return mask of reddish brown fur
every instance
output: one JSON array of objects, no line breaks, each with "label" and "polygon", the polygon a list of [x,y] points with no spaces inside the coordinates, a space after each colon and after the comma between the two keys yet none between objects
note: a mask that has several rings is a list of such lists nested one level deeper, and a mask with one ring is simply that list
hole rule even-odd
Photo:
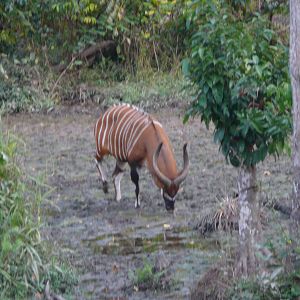
[{"label": "reddish brown fur", "polygon": [[[173,182],[182,172],[178,173],[174,154],[167,135],[160,123],[156,121],[153,117],[140,111],[137,108],[125,105],[110,108],[99,118],[96,124],[94,132],[96,140],[97,150],[96,158],[100,162],[104,156],[109,154],[114,156],[118,161],[127,162],[132,168],[140,167],[146,163],[147,167],[152,175],[155,183],[159,188],[164,190],[172,199],[178,191],[180,185]],[[153,165],[154,155],[161,143],[163,144],[157,159],[157,165],[160,172],[172,183],[167,185],[160,179]]]},{"label": "reddish brown fur", "polygon": [[[162,173],[172,180],[178,176],[178,172],[176,167],[176,163],[172,149],[170,145],[169,139],[163,128],[156,123],[154,123],[155,119],[151,116],[146,115],[152,120],[152,125],[147,128],[140,137],[126,160],[122,159],[122,161],[128,162],[130,166],[136,164],[141,166],[147,161],[147,166],[150,172],[153,176],[156,184],[159,188],[163,188],[163,184],[158,179],[153,168],[153,155],[159,144],[162,142],[163,146],[158,159],[158,164]],[[110,152],[107,139],[102,148],[98,142],[98,137],[103,115],[101,115],[98,122],[96,124],[94,132],[96,140],[97,152],[97,156],[101,159],[108,154],[112,155],[119,160],[118,153],[115,153],[114,148]],[[131,110],[136,110],[136,108],[128,107],[122,105],[115,114],[115,118],[121,110],[121,114],[118,115],[123,115],[127,113]],[[116,128],[113,128],[111,133],[113,142],[116,137]],[[116,149],[122,148],[123,143],[119,144],[117,138],[116,143]],[[113,124],[113,112],[109,117],[108,123]],[[127,137],[134,131],[134,128],[129,128]],[[100,141],[102,141],[104,132],[101,132]],[[109,133],[110,126],[105,134]],[[128,140],[125,136],[125,144]],[[106,125],[105,119],[103,125]],[[121,133],[119,129],[117,133]]]}]

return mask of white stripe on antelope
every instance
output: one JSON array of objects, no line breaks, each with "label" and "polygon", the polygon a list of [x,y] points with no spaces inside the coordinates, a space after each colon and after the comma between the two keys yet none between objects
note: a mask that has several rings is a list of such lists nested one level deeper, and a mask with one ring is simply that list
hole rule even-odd
[{"label": "white stripe on antelope", "polygon": [[127,105],[118,105],[109,108],[97,121],[95,125],[94,132],[96,143],[96,162],[103,184],[104,191],[107,192],[107,180],[101,163],[105,155],[113,155],[116,159],[116,166],[113,175],[117,202],[121,199],[120,183],[126,162],[129,164],[131,171],[131,179],[134,183],[136,187],[136,198],[135,207],[140,207],[139,192],[139,177],[137,169],[142,167],[145,162],[147,167],[152,175],[155,183],[162,191],[165,204],[167,210],[174,210],[175,197],[179,189],[180,184],[184,181],[188,173],[189,165],[189,161],[186,143],[183,148],[183,157],[184,163],[183,170],[178,172],[175,159],[169,139],[160,123],[151,116],[135,107]]}]

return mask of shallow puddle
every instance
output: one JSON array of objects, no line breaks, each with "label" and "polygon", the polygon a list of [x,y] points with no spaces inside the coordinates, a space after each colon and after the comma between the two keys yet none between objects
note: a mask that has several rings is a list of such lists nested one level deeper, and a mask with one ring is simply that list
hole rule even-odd
[{"label": "shallow puddle", "polygon": [[[151,253],[160,250],[166,250],[173,251],[185,249],[198,249],[204,251],[209,251],[212,249],[216,249],[217,244],[215,240],[202,238],[193,231],[187,231],[187,228],[175,228],[177,229],[168,230],[149,236],[149,234],[143,234],[148,236],[146,237],[140,236],[136,236],[136,232],[129,233],[127,232],[100,235],[91,239],[81,240],[85,245],[92,250],[94,254],[115,255],[125,255],[145,253]],[[150,229],[144,227],[145,232]]]}]

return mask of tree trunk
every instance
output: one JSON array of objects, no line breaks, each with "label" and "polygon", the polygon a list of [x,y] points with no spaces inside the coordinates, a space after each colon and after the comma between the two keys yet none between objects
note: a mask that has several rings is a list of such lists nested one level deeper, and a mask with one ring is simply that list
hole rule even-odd
[{"label": "tree trunk", "polygon": [[293,244],[292,249],[296,244],[297,239],[299,236],[300,208],[300,0],[290,0],[290,70],[293,101],[293,125],[292,148],[293,181],[292,202],[292,209],[290,227],[290,233]]},{"label": "tree trunk", "polygon": [[256,177],[256,167],[240,167],[238,182],[239,202],[240,215],[239,220],[239,254],[237,268],[237,273],[243,276],[249,276],[256,273],[258,264],[257,259],[255,254],[255,250],[258,240],[260,228],[259,205],[256,195],[257,194]]}]

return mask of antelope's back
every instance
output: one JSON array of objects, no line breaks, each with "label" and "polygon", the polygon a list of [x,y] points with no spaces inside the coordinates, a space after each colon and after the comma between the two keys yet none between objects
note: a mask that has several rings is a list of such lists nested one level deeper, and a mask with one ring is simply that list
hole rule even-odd
[{"label": "antelope's back", "polygon": [[137,143],[143,132],[146,130],[153,120],[149,115],[136,107],[125,104],[111,107],[97,120],[94,131],[97,147],[97,154],[100,158],[107,154],[110,154],[121,161],[126,161],[136,143]]}]

